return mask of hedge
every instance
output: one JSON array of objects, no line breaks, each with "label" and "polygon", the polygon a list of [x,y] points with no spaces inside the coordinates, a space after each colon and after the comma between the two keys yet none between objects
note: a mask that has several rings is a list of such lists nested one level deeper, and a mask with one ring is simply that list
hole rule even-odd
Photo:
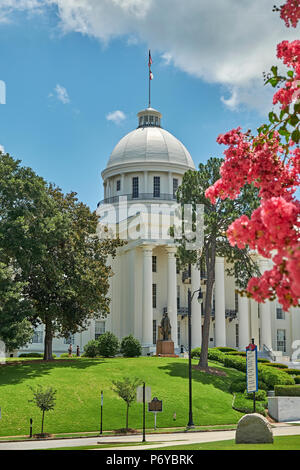
[{"label": "hedge", "polygon": [[240,356],[244,357],[246,356],[246,352],[244,351],[238,351],[234,350],[236,351],[231,351],[224,353],[227,355]]},{"label": "hedge", "polygon": [[[255,393],[255,397],[256,401],[262,401],[266,402],[267,398],[267,392],[264,390],[263,390],[257,389],[259,390]],[[244,395],[245,397],[253,400],[253,393],[249,393],[246,391],[245,390]]]},{"label": "hedge", "polygon": [[[208,359],[212,361],[215,361],[223,363],[224,362],[225,354],[218,349],[220,348],[208,348]],[[201,348],[199,347],[194,349],[191,352],[191,357],[194,358],[200,358],[201,350]]]},{"label": "hedge", "polygon": [[300,369],[294,369],[290,368],[292,369],[287,369],[283,372],[285,372],[291,375],[300,375]]},{"label": "hedge", "polygon": [[217,347],[214,349],[218,349],[220,351],[225,353],[230,352],[239,352],[235,349],[230,347]]},{"label": "hedge", "polygon": [[258,378],[263,381],[267,385],[269,390],[273,390],[275,385],[294,385],[295,383],[294,379],[283,371],[277,368],[273,368],[266,365],[259,365],[258,368]]},{"label": "hedge", "polygon": [[[236,410],[247,414],[252,413],[253,413],[253,399],[247,399],[243,393],[237,393],[234,398],[232,406],[232,408]],[[261,415],[266,416],[266,413],[265,408],[267,408],[267,402],[265,401],[259,401],[257,402],[256,403],[256,413],[263,414]]]},{"label": "hedge", "polygon": [[44,355],[41,353],[32,352],[30,353],[22,353],[17,357],[24,358],[28,357],[37,358],[43,358]]},{"label": "hedge", "polygon": [[284,386],[280,385],[275,385],[274,389],[275,391],[275,396],[295,396],[300,397],[300,385],[288,385]]},{"label": "hedge", "polygon": [[271,367],[275,367],[279,369],[287,369],[288,367],[287,365],[279,363],[268,363],[270,364],[265,364],[266,366]]},{"label": "hedge", "polygon": [[300,384],[300,376],[296,376],[295,378],[294,376],[294,380],[296,384]]}]

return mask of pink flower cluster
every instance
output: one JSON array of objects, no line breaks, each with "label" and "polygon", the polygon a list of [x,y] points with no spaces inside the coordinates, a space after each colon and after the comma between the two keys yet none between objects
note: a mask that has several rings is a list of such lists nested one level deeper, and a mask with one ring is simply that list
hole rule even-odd
[{"label": "pink flower cluster", "polygon": [[[240,194],[240,190],[246,183],[253,184],[260,189],[259,194],[261,201],[260,207],[253,212],[250,219],[244,215],[232,223],[228,229],[227,234],[230,244],[242,249],[248,246],[266,258],[272,259],[273,269],[264,272],[260,278],[253,277],[248,284],[247,291],[257,302],[262,302],[266,299],[274,300],[276,296],[285,310],[298,304],[300,297],[300,203],[293,195],[300,183],[300,148],[290,139],[288,151],[281,143],[281,137],[277,131],[261,133],[255,137],[245,134],[240,127],[218,136],[217,142],[228,146],[224,152],[225,160],[220,169],[220,179],[206,191],[205,195],[215,205],[217,198],[224,199],[228,197],[234,199]],[[292,68],[294,73],[281,89],[276,92],[273,99],[274,104],[280,102],[283,109],[300,98],[300,40],[291,42],[283,41],[277,46],[277,55],[287,66]],[[300,0],[288,0],[281,10],[281,16],[287,24],[295,27],[300,17]]]},{"label": "pink flower cluster", "polygon": [[285,83],[284,87],[279,89],[275,94],[273,98],[273,104],[281,103],[281,107],[282,109],[286,108],[289,104],[300,99],[300,89],[299,85],[300,77],[300,40],[296,40],[292,42],[282,41],[277,47],[277,57],[283,60],[284,64],[294,69],[294,77],[287,81]]},{"label": "pink flower cluster", "polygon": [[300,0],[287,0],[285,4],[280,8],[281,11],[280,16],[284,21],[287,27],[292,26],[293,26],[295,29],[300,18]]}]

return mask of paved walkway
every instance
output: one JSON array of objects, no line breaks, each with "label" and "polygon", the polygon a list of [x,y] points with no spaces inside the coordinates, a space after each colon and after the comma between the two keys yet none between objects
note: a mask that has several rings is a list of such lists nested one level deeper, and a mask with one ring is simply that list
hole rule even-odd
[{"label": "paved walkway", "polygon": [[[185,433],[183,432],[171,434],[150,434],[145,436],[148,443],[152,442],[154,443],[143,446],[136,446],[120,447],[121,443],[142,442],[142,435],[128,436],[120,436],[85,438],[61,439],[42,441],[10,442],[0,442],[0,450],[33,450],[66,447],[74,447],[95,445],[99,443],[108,444],[114,443],[116,447],[111,447],[107,450],[146,450],[173,445],[184,445],[234,439],[235,435],[235,431],[213,431],[205,432],[193,432]],[[288,424],[280,423],[280,425],[274,425],[273,432],[275,436],[296,435],[300,435],[300,426],[292,426]]]}]

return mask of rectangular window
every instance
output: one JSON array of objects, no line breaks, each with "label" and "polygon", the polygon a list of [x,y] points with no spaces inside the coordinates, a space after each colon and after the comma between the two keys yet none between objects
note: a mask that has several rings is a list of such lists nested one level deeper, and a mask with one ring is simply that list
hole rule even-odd
[{"label": "rectangular window", "polygon": [[101,335],[105,333],[105,321],[96,321],[95,324],[95,339],[98,339]]},{"label": "rectangular window", "polygon": [[181,308],[180,307],[180,285],[177,285],[177,309]]},{"label": "rectangular window", "polygon": [[238,347],[239,347],[239,326],[237,323],[235,326],[235,346]]},{"label": "rectangular window", "polygon": [[280,320],[284,320],[285,318],[285,313],[282,309],[281,307],[277,307],[276,310],[276,319]]},{"label": "rectangular window", "polygon": [[156,176],[154,176],[153,183],[153,197],[160,197],[160,177]]},{"label": "rectangular window", "polygon": [[277,332],[277,350],[279,351],[286,352],[286,330],[284,329],[278,329]]},{"label": "rectangular window", "polygon": [[34,331],[34,334],[32,339],[32,343],[43,343],[43,332],[39,330],[35,330],[37,331]]},{"label": "rectangular window", "polygon": [[156,284],[152,284],[152,307],[155,308],[156,308],[157,304],[157,286]]},{"label": "rectangular window", "polygon": [[155,273],[157,272],[157,258],[156,256],[152,256],[152,272]]},{"label": "rectangular window", "polygon": [[176,197],[176,193],[178,188],[178,180],[177,178],[173,178],[173,195],[174,199]]},{"label": "rectangular window", "polygon": [[157,339],[156,324],[156,320],[153,320],[153,344],[156,344]]},{"label": "rectangular window", "polygon": [[133,177],[132,180],[132,198],[138,198],[139,196],[139,178],[137,177]]},{"label": "rectangular window", "polygon": [[121,180],[117,180],[116,185],[116,190],[119,191],[120,191],[121,187]]},{"label": "rectangular window", "polygon": [[70,334],[67,338],[64,338],[64,344],[74,344],[75,340],[75,335]]},{"label": "rectangular window", "polygon": [[180,259],[176,258],[176,273],[179,274],[180,272],[179,264],[179,260]]}]

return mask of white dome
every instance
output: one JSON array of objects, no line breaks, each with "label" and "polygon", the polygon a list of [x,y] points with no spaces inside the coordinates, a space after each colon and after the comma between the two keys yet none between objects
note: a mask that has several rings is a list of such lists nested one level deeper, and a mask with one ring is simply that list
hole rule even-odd
[{"label": "white dome", "polygon": [[191,155],[183,144],[169,132],[159,127],[139,127],[122,138],[116,146],[111,154],[107,167],[113,166],[126,163],[143,162],[168,162],[194,169],[195,167]]},{"label": "white dome", "polygon": [[153,108],[148,108],[138,113],[139,123],[139,127],[122,138],[112,152],[106,168],[122,164],[143,162],[148,163],[156,162],[157,163],[168,163],[182,166],[188,169],[196,169],[190,154],[184,145],[170,133],[160,127],[161,113]]}]

